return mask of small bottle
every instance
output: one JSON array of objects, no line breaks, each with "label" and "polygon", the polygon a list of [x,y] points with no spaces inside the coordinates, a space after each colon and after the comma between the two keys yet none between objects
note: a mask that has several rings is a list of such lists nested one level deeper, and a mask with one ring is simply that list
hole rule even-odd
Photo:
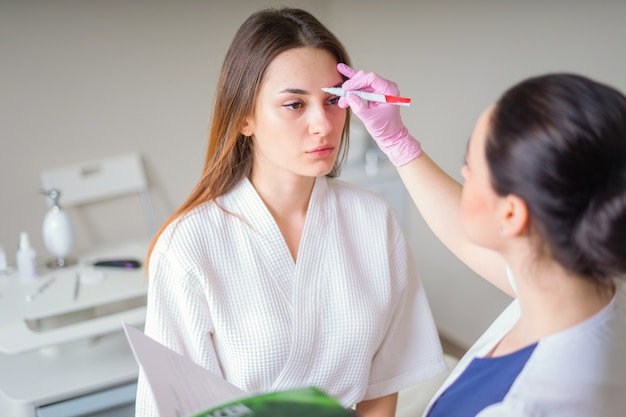
[{"label": "small bottle", "polygon": [[0,275],[2,275],[9,272],[9,269],[7,261],[6,254],[3,247],[0,244]]},{"label": "small bottle", "polygon": [[16,260],[18,272],[22,280],[29,281],[37,278],[36,252],[35,251],[30,244],[29,237],[26,231],[20,233],[19,247],[16,256]]}]

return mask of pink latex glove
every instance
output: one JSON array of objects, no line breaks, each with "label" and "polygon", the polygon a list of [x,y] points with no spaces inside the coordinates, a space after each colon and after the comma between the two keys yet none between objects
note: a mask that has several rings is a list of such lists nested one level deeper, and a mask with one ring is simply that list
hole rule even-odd
[{"label": "pink latex glove", "polygon": [[[354,95],[350,94],[339,98],[338,105],[342,108],[351,107],[352,111],[362,122],[379,147],[388,157],[395,166],[401,166],[419,157],[422,153],[421,144],[409,134],[401,119],[399,106],[375,102],[366,102]],[[340,62],[337,66],[338,71],[349,79],[344,82],[342,86],[343,90],[358,90],[388,95],[399,96],[399,90],[396,84],[381,77],[373,72],[357,71]]]}]

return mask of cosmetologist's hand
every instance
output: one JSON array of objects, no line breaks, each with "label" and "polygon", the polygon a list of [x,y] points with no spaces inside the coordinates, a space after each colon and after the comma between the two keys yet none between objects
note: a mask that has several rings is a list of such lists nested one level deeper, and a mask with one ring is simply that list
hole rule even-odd
[{"label": "cosmetologist's hand", "polygon": [[[401,119],[399,106],[375,102],[365,102],[355,95],[349,94],[344,97],[340,97],[338,103],[341,108],[350,107],[354,113],[363,123],[380,148],[395,166],[401,166],[420,156],[422,151],[420,143],[409,134]],[[399,96],[399,90],[396,84],[381,77],[373,72],[357,71],[340,62],[337,66],[338,71],[349,79],[344,82],[342,86],[343,90],[359,90],[381,94]]]}]

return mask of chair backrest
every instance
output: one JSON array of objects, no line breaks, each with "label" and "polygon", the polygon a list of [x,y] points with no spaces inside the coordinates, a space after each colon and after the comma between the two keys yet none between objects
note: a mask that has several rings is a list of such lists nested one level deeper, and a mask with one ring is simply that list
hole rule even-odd
[{"label": "chair backrest", "polygon": [[148,229],[152,235],[157,229],[149,191],[140,155],[135,151],[127,154],[44,170],[41,174],[41,180],[44,190],[56,189],[60,191],[62,206],[71,207],[93,203],[104,200],[136,193],[140,195]]}]

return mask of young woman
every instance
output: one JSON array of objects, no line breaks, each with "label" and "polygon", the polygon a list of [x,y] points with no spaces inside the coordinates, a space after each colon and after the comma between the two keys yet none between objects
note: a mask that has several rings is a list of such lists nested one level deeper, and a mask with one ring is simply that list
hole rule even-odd
[{"label": "young woman", "polygon": [[[238,30],[227,53],[218,85],[203,176],[192,193],[162,228],[149,252],[149,286],[146,334],[247,391],[259,393],[312,385],[339,399],[347,407],[355,405],[360,416],[393,417],[397,392],[445,369],[440,345],[424,291],[397,218],[388,204],[376,195],[333,178],[338,172],[347,146],[348,112],[320,88],[341,85],[345,79],[336,69],[337,63],[349,60],[340,42],[315,18],[303,10],[285,8],[259,11],[248,18]],[[136,407],[138,416],[155,415],[153,400],[144,379],[140,375]]]},{"label": "young woman", "polygon": [[[396,107],[363,102],[353,95],[340,99],[340,107],[350,106],[395,165],[424,219],[447,247],[477,273],[516,298],[468,352],[433,399],[425,415],[432,417],[446,416],[515,417],[528,416],[611,417],[623,415],[626,408],[626,124],[626,97],[614,89],[579,75],[551,74],[527,79],[511,88],[479,117],[467,148],[466,162],[462,169],[463,187],[446,174],[422,151],[419,143],[407,133]],[[357,72],[340,63],[338,70],[349,78],[342,88],[398,95],[398,86],[371,72]]]}]

